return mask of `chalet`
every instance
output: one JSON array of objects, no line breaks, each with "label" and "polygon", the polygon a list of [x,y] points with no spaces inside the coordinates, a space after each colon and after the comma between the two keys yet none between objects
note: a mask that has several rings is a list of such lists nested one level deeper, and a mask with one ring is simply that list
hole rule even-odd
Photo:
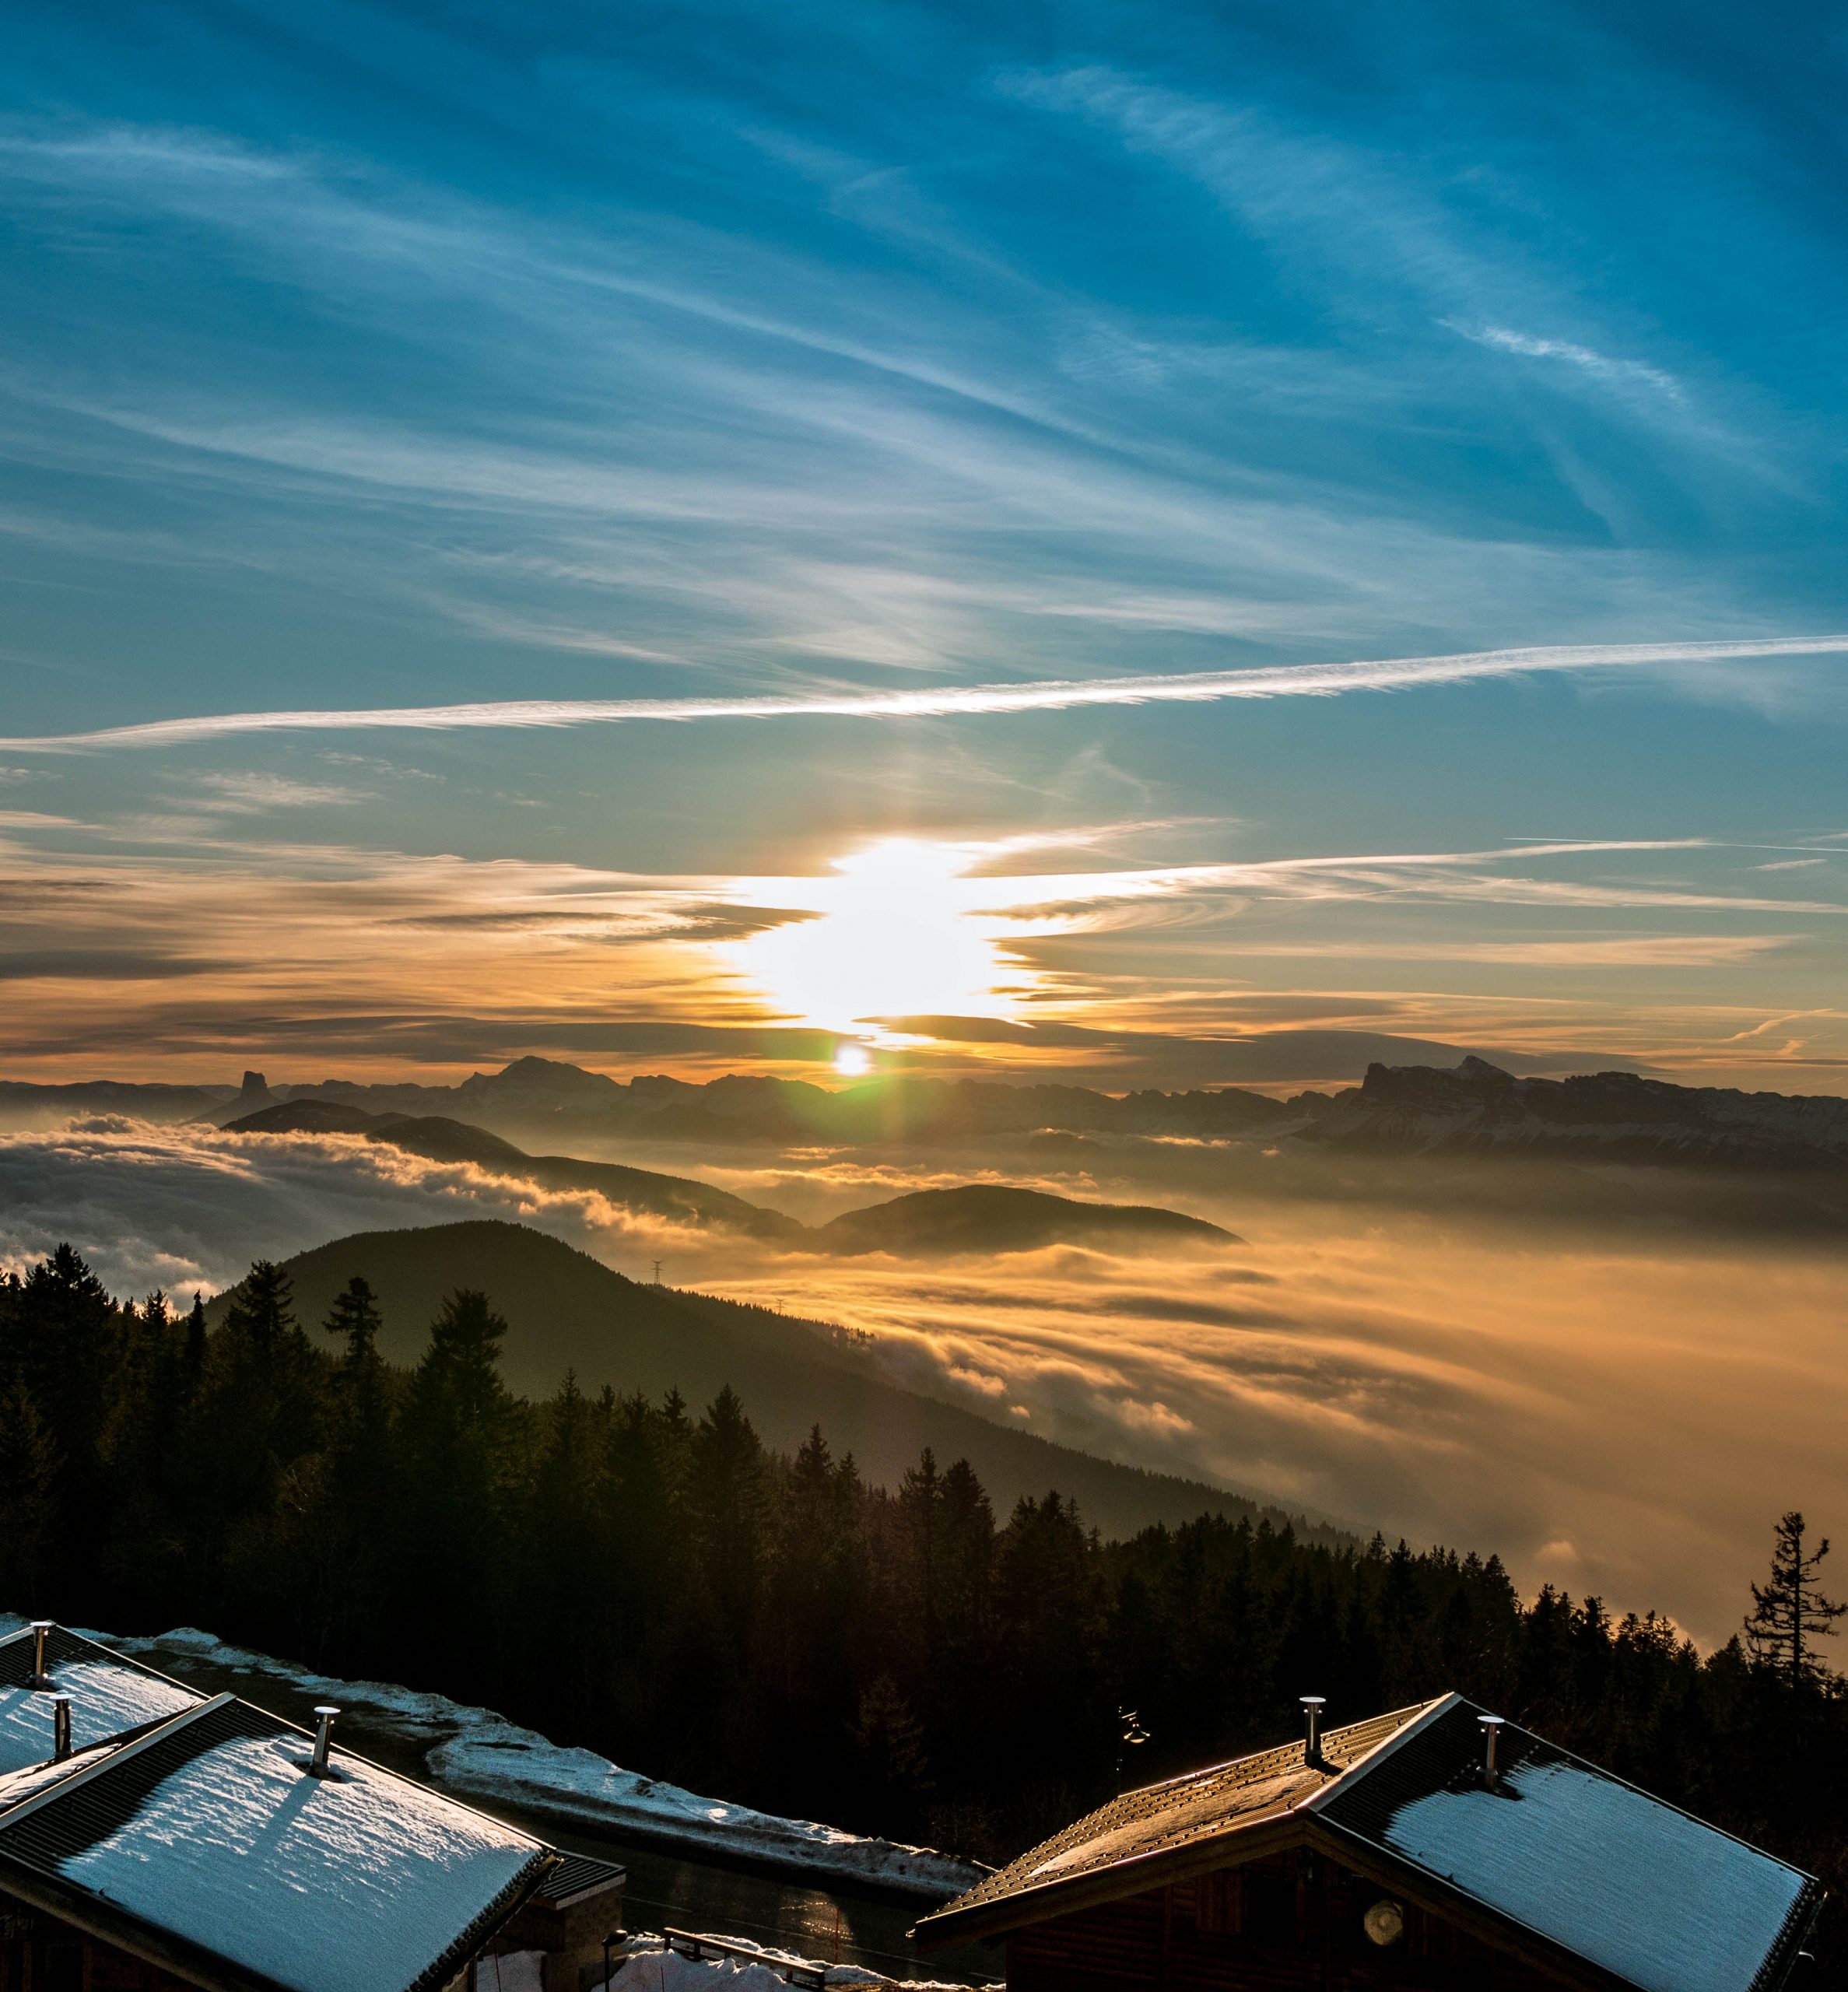
[{"label": "chalet", "polygon": [[1008,1992],[1347,1992],[1381,1987],[1517,1992],[1565,1987],[1606,1992],[1777,1992],[1795,1970],[1822,1898],[1813,1878],[1454,1695],[1326,1733],[1311,1697],[1303,1740],[1127,1794],[1032,1850],[917,1925],[920,1948],[1005,1936]]},{"label": "chalet", "polygon": [[68,1629],[42,1622],[0,1641],[0,1992],[433,1992],[496,1984],[528,1992],[574,1992],[600,1976],[604,1941],[619,1920],[623,1870],[587,1856],[562,1853],[529,1834],[332,1744],[333,1708],[320,1709],[314,1733],[227,1693],[208,1696]]}]

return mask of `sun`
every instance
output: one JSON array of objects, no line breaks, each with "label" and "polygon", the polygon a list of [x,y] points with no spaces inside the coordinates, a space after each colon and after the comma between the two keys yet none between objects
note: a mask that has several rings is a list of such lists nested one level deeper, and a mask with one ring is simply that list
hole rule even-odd
[{"label": "sun", "polygon": [[906,839],[889,839],[833,861],[832,877],[802,882],[799,888],[815,917],[790,922],[751,938],[737,950],[739,963],[783,1012],[824,1028],[861,1034],[869,1022],[933,1015],[994,1015],[1003,1014],[998,984],[1003,970],[998,924],[973,910],[966,875],[974,859],[966,847]]}]

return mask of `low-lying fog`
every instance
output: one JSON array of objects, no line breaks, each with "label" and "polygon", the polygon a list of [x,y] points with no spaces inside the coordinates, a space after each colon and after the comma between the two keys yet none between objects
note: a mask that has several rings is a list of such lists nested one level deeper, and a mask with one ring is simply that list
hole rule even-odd
[{"label": "low-lying fog", "polygon": [[[1245,1242],[1180,1258],[1062,1248],[976,1260],[822,1259],[634,1217],[590,1194],[548,1193],[347,1138],[226,1135],[208,1128],[156,1128],[110,1118],[0,1139],[0,1261],[18,1267],[68,1237],[118,1292],[224,1285],[254,1256],[281,1257],[349,1231],[496,1215],[532,1223],[639,1277],[660,1257],[668,1283],[769,1302],[864,1329],[894,1378],[1117,1457],[1184,1471],[1310,1506],[1359,1527],[1503,1553],[1520,1582],[1600,1592],[1613,1608],[1666,1610],[1705,1643],[1724,1639],[1738,1622],[1780,1511],[1799,1506],[1822,1530],[1843,1527],[1848,1350],[1840,1254],[1821,1250],[1624,1243],[1553,1222],[1517,1227],[1499,1216],[1435,1217],[1427,1210],[1210,1189],[1215,1159],[1199,1153],[1138,1170],[1117,1159],[1041,1151],[1005,1179],[1075,1195],[1168,1201],[1228,1226]],[[805,1219],[984,1173],[973,1158],[658,1155],[628,1152],[622,1159],[697,1175]]]}]

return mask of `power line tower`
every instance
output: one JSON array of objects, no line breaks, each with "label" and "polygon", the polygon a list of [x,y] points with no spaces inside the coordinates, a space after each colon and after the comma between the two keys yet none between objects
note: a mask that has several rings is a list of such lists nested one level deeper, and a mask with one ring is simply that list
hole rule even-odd
[{"label": "power line tower", "polygon": [[653,1284],[657,1287],[661,1285],[661,1269],[663,1262],[658,1259],[653,1261],[654,1275]]}]

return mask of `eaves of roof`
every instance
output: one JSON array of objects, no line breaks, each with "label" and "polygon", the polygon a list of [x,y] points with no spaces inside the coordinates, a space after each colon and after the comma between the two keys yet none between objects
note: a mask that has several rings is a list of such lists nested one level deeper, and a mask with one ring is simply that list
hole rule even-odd
[{"label": "eaves of roof", "polygon": [[594,1857],[561,1850],[557,1864],[547,1875],[536,1893],[545,1903],[556,1910],[568,1907],[600,1894],[625,1880],[626,1868]]}]

